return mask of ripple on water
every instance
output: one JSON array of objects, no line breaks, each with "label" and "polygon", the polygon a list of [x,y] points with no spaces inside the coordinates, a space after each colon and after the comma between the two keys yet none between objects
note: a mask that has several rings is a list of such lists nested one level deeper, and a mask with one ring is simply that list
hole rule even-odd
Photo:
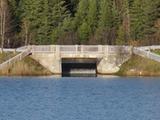
[{"label": "ripple on water", "polygon": [[159,78],[141,78],[133,77],[129,78],[121,77],[94,78],[65,78],[43,77],[0,77],[0,120],[160,120],[160,113],[159,115],[160,107],[160,83]]}]

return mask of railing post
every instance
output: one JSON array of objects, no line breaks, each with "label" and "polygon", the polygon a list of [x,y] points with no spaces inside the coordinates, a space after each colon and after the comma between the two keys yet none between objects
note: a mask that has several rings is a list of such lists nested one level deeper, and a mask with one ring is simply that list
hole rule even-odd
[{"label": "railing post", "polygon": [[52,47],[52,45],[50,45],[50,52],[53,52]]},{"label": "railing post", "polygon": [[103,46],[102,45],[98,45],[98,53],[102,53],[103,51]]},{"label": "railing post", "polygon": [[56,51],[55,46],[55,45],[52,45],[51,51],[55,53],[55,49]]},{"label": "railing post", "polygon": [[132,46],[131,45],[130,52],[131,55],[134,54],[134,47]]},{"label": "railing post", "polygon": [[33,46],[29,46],[30,50],[33,52],[35,52],[34,46],[32,45]]},{"label": "railing post", "polygon": [[76,45],[76,54],[78,54],[78,47],[80,46]]},{"label": "railing post", "polygon": [[106,45],[104,47],[104,53],[105,55],[109,54],[109,47],[110,46]]},{"label": "railing post", "polygon": [[84,53],[84,45],[79,46],[81,47],[81,53]]},{"label": "railing post", "polygon": [[16,54],[16,49],[14,49],[14,54]]},{"label": "railing post", "polygon": [[60,46],[58,45],[56,45],[56,54],[59,55],[61,51],[60,50]]}]

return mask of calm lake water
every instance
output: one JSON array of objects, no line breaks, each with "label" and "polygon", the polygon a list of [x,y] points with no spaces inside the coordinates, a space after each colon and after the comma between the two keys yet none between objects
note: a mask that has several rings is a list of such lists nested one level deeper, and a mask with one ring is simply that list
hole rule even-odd
[{"label": "calm lake water", "polygon": [[160,78],[150,78],[128,77],[118,77],[96,78],[65,78],[43,77],[0,77],[0,120],[160,120]]}]

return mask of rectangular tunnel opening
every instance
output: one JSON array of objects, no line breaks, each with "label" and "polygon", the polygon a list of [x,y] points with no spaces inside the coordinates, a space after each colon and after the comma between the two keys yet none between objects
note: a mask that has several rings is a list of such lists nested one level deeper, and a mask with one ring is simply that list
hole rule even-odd
[{"label": "rectangular tunnel opening", "polygon": [[97,60],[95,59],[62,59],[62,77],[96,77],[97,75]]}]

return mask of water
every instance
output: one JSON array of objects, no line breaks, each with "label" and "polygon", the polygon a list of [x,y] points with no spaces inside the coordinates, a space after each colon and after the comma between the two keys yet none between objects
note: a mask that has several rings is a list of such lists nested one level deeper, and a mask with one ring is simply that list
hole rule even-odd
[{"label": "water", "polygon": [[120,77],[96,78],[70,78],[38,77],[0,77],[0,120],[160,120],[160,78],[139,78],[134,77],[130,78]]}]

